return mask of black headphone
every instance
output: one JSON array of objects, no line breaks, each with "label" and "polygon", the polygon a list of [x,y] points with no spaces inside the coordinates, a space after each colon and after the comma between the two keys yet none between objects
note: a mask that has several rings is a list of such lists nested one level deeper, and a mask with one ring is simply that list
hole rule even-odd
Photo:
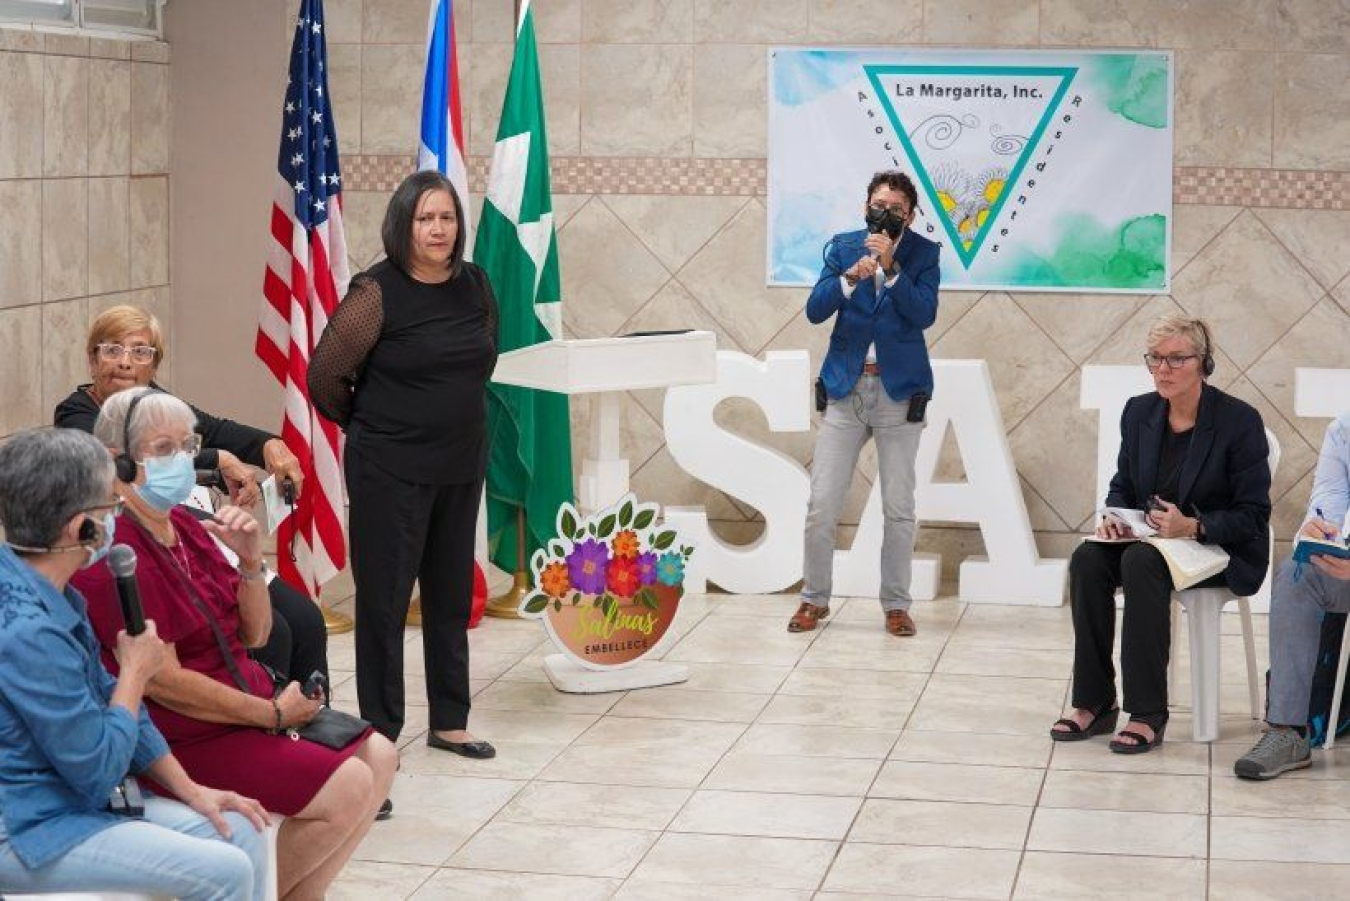
[{"label": "black headphone", "polygon": [[124,483],[130,484],[134,482],[137,474],[137,465],[131,455],[130,438],[130,428],[135,409],[144,398],[154,393],[159,393],[152,389],[147,389],[133,398],[128,405],[124,423],[122,449],[114,459],[115,473],[118,480]]},{"label": "black headphone", "polygon": [[1215,362],[1212,351],[1213,347],[1212,339],[1207,326],[1204,321],[1196,318],[1195,323],[1200,329],[1204,336],[1205,344],[1205,350],[1201,360],[1201,367],[1203,375],[1206,377],[1212,376],[1215,370]]},{"label": "black headphone", "polygon": [[77,539],[81,542],[86,542],[93,541],[97,536],[95,523],[90,519],[86,519],[79,528],[77,535]]}]

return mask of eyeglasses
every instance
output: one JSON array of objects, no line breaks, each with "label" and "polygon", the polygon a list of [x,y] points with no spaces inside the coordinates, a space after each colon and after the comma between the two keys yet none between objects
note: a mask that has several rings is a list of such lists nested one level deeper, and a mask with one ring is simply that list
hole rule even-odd
[{"label": "eyeglasses", "polygon": [[1194,354],[1188,355],[1175,354],[1164,356],[1146,352],[1143,357],[1148,369],[1156,370],[1165,363],[1168,370],[1176,370],[1181,368],[1190,360],[1197,359],[1198,355]]},{"label": "eyeglasses", "polygon": [[118,362],[130,355],[133,362],[139,365],[146,365],[154,361],[157,355],[157,349],[149,345],[140,345],[128,347],[124,345],[115,343],[101,343],[96,346],[100,359],[110,362]]},{"label": "eyeglasses", "polygon": [[101,510],[110,510],[114,516],[120,516],[124,509],[124,503],[121,497],[109,502],[85,508],[80,512],[90,513]]},{"label": "eyeglasses", "polygon": [[202,438],[195,433],[180,443],[168,438],[162,438],[152,443],[148,446],[144,455],[143,459],[169,457],[181,451],[194,458],[202,448]]},{"label": "eyeglasses", "polygon": [[881,214],[885,212],[889,212],[903,218],[909,216],[909,211],[903,204],[893,204],[888,206],[883,204],[873,203],[868,206],[874,213]]}]

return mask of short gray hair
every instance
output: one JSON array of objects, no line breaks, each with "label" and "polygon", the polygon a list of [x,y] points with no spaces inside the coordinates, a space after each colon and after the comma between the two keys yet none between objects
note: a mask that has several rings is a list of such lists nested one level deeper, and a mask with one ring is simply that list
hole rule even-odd
[{"label": "short gray hair", "polygon": [[[105,446],[119,452],[125,451],[134,457],[145,433],[156,426],[181,424],[194,431],[198,420],[191,407],[184,401],[164,391],[146,387],[140,387],[117,392],[104,401],[94,428],[94,436]],[[136,405],[129,428],[126,424],[127,413],[137,398],[143,398]]]},{"label": "short gray hair", "polygon": [[14,544],[45,548],[56,541],[66,523],[78,513],[108,502],[113,484],[113,462],[106,449],[92,436],[80,430],[44,428],[20,431],[0,446],[0,522],[4,524],[6,540]]}]

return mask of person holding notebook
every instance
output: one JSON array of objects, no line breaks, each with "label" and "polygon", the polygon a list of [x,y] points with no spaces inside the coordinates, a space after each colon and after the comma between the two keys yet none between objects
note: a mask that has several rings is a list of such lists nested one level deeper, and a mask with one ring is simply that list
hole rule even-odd
[{"label": "person holding notebook", "polygon": [[[1254,747],[1234,763],[1234,772],[1240,778],[1265,781],[1291,770],[1307,767],[1311,762],[1308,734],[1309,704],[1324,612],[1350,612],[1350,560],[1324,555],[1311,555],[1308,567],[1286,560],[1273,583],[1269,622],[1270,678],[1268,693],[1267,729]],[[1345,520],[1350,504],[1350,410],[1329,425],[1320,453],[1308,510],[1299,535],[1322,540],[1344,539]]]},{"label": "person holding notebook", "polygon": [[[1264,426],[1259,413],[1248,404],[1207,383],[1215,368],[1210,330],[1202,320],[1169,314],[1156,321],[1149,330],[1144,360],[1155,382],[1155,391],[1129,399],[1122,413],[1118,468],[1110,484],[1106,506],[1146,510],[1148,523],[1162,538],[1183,538],[1220,546],[1230,557],[1226,569],[1194,587],[1226,585],[1236,596],[1251,596],[1263,582],[1269,562],[1270,472]],[[1131,754],[1147,752],[1161,743],[1168,719],[1167,668],[1170,649],[1170,607],[1173,582],[1163,555],[1152,545],[1136,541],[1086,541],[1074,552],[1069,569],[1075,638],[1072,713],[1054,724],[1049,735],[1056,741],[1076,741],[1115,731],[1119,712],[1113,657],[1116,589],[1125,589],[1120,662],[1125,705],[1131,719],[1110,744],[1112,752]],[[1099,539],[1129,539],[1128,528],[1106,517],[1096,531]]]}]

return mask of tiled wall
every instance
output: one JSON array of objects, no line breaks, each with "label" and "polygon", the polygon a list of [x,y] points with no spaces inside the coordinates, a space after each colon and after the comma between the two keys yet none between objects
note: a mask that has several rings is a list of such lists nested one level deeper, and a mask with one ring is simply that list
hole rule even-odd
[{"label": "tiled wall", "polygon": [[[118,41],[0,29],[0,436],[50,422],[53,405],[89,376],[83,349],[90,319],[112,304],[130,302],[152,309],[171,330],[169,244],[168,47],[162,43]],[[173,364],[172,345],[161,373],[169,376]]]},{"label": "tiled wall", "polygon": [[[1147,322],[1164,311],[1182,309],[1211,319],[1220,349],[1216,384],[1255,404],[1284,445],[1275,485],[1277,535],[1289,535],[1302,515],[1325,422],[1292,414],[1295,366],[1350,367],[1350,91],[1350,5],[1316,0],[897,0],[535,0],[558,216],[566,327],[573,336],[598,336],[645,328],[696,326],[715,330],[721,346],[757,355],[773,349],[808,348],[817,362],[828,335],[801,316],[804,290],[765,288],[766,50],[773,44],[1055,47],[1158,47],[1176,50],[1176,215],[1171,296],[945,293],[928,341],[937,357],[984,357],[989,364],[1042,553],[1066,554],[1094,513],[1095,414],[1078,409],[1081,365],[1136,363]],[[410,167],[420,100],[425,0],[327,0],[333,95],[346,170],[350,251],[356,269],[379,257],[378,224],[389,190]],[[512,0],[456,0],[474,192],[482,188],[510,59]],[[638,493],[668,503],[705,503],[726,537],[747,541],[759,530],[754,511],[684,475],[664,448],[659,392],[637,392],[625,406],[625,439]],[[731,403],[719,411],[722,423],[809,462],[814,435],[771,435],[757,410]],[[978,531],[924,525],[919,545],[947,551],[949,568],[964,554],[981,552]],[[844,518],[857,521],[876,465],[869,456],[849,498]],[[585,442],[585,401],[574,404],[576,450]]]}]

